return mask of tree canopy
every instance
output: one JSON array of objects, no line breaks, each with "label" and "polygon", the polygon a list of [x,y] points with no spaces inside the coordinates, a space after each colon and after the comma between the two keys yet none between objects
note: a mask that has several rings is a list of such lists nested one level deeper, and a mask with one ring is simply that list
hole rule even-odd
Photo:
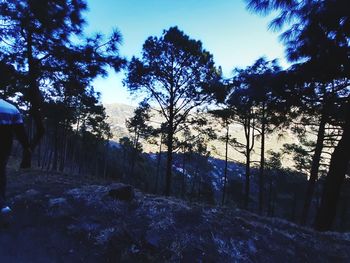
[{"label": "tree canopy", "polygon": [[165,119],[167,138],[168,155],[166,188],[165,193],[169,194],[171,190],[171,178],[172,156],[174,136],[181,129],[181,125],[185,123],[191,111],[209,101],[213,92],[214,88],[219,81],[221,76],[220,71],[215,67],[213,57],[209,52],[203,49],[201,42],[191,39],[176,27],[172,27],[165,31],[161,37],[149,37],[145,42],[143,46],[142,55],[141,59],[133,57],[128,66],[128,72],[124,83],[131,92],[139,92],[144,95],[146,99],[153,101],[159,108],[159,112]]}]

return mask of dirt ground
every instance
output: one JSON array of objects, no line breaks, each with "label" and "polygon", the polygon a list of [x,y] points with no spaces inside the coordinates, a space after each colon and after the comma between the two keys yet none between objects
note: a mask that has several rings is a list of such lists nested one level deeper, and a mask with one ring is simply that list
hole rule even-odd
[{"label": "dirt ground", "polygon": [[0,263],[77,262],[222,262],[350,262],[350,233],[318,233],[283,220],[258,216],[242,210],[192,204],[176,199],[144,194],[133,188],[133,200],[117,200],[110,192],[126,186],[116,182],[78,177],[56,173],[34,170],[18,171],[10,170],[8,174],[8,201],[13,210],[13,218],[9,224],[0,226]]}]

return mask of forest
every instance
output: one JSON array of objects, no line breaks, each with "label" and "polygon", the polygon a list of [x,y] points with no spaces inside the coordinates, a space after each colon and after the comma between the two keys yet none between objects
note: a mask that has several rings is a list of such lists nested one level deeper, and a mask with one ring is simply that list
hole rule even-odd
[{"label": "forest", "polygon": [[[149,193],[180,198],[192,202],[247,210],[265,216],[283,218],[319,231],[350,231],[350,11],[347,0],[246,0],[246,9],[254,15],[274,15],[269,28],[280,33],[280,38],[291,66],[284,70],[276,60],[269,60],[262,56],[251,65],[244,68],[237,68],[232,60],[233,76],[224,77],[220,66],[215,64],[213,55],[203,48],[203,43],[191,37],[175,25],[164,30],[160,36],[149,36],[145,41],[140,55],[128,60],[119,52],[122,37],[118,29],[109,34],[86,35],[84,13],[88,8],[85,0],[7,0],[0,3],[0,97],[17,105],[25,118],[26,129],[30,139],[32,153],[31,162],[32,169],[61,172],[70,176],[80,175],[111,179],[127,183]],[[123,85],[141,100],[132,117],[126,120],[128,135],[115,141],[105,108],[91,82],[98,77],[106,76],[111,68],[116,72],[125,71]],[[293,133],[298,140],[280,146],[280,151],[266,150],[266,141],[271,135]],[[208,143],[217,139],[224,145],[225,153],[221,160],[213,155]],[[228,158],[228,151],[236,151],[243,156],[245,162],[237,163]],[[157,152],[146,153],[142,147],[145,141],[157,147]],[[281,161],[283,155],[291,156],[294,165],[284,166]],[[239,139],[232,125],[241,127],[244,139]],[[21,147],[16,145],[13,152],[14,156],[21,156]],[[252,161],[252,153],[259,155],[259,162]]]}]

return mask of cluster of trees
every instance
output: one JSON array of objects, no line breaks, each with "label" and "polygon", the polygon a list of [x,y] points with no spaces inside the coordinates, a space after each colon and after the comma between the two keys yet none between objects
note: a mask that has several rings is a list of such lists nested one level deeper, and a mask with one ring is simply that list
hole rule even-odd
[{"label": "cluster of trees", "polygon": [[[308,178],[301,223],[306,224],[316,185],[322,171],[326,172],[321,201],[316,217],[314,227],[319,230],[329,230],[335,216],[341,188],[349,169],[350,148],[349,141],[350,118],[349,59],[350,52],[349,45],[350,22],[346,7],[346,1],[338,0],[321,1],[251,0],[248,4],[248,9],[265,14],[275,11],[278,15],[271,23],[271,28],[285,30],[280,36],[286,47],[287,58],[294,64],[288,69],[282,70],[276,61],[268,61],[261,57],[253,65],[243,69],[236,69],[233,79],[223,80],[220,68],[216,68],[211,54],[202,48],[201,43],[190,38],[176,27],[166,30],[161,37],[150,37],[145,42],[141,58],[133,58],[129,64],[125,84],[131,92],[138,92],[145,95],[145,100],[158,106],[159,113],[164,117],[163,130],[164,141],[167,147],[167,161],[165,195],[171,194],[173,154],[178,150],[177,143],[182,138],[176,135],[189,125],[203,125],[199,122],[193,122],[192,113],[197,109],[203,109],[205,105],[216,103],[218,107],[210,112],[215,116],[221,118],[226,130],[226,163],[228,146],[232,145],[246,156],[245,168],[244,207],[249,209],[251,166],[251,156],[257,137],[260,143],[259,182],[259,202],[258,211],[263,214],[266,192],[265,137],[276,130],[288,127],[299,135],[301,144],[284,145],[284,152],[292,153],[297,164],[306,174]],[[240,142],[229,136],[229,125],[234,122],[242,125],[246,141]],[[227,180],[227,163],[224,170],[223,194],[222,203],[225,203],[225,196]],[[312,142],[308,133],[315,132],[316,140]]]},{"label": "cluster of trees", "polygon": [[[291,69],[285,72],[281,78],[284,85],[283,92],[288,96],[298,96],[289,101],[291,108],[300,109],[302,115],[310,115],[316,118],[317,129],[316,142],[314,147],[308,185],[303,213],[302,222],[306,220],[319,170],[321,156],[326,143],[327,139],[336,140],[337,136],[340,138],[331,154],[330,165],[325,180],[320,207],[319,207],[314,226],[319,230],[329,230],[335,215],[342,184],[349,169],[350,147],[350,90],[349,86],[350,52],[349,46],[350,28],[349,14],[346,1],[342,0],[316,1],[297,1],[275,0],[270,1],[250,0],[247,6],[252,10],[264,13],[277,11],[277,16],[271,23],[271,27],[277,29],[284,29],[281,38],[285,45],[288,59],[295,62]],[[326,132],[329,128],[337,131],[330,133]]]},{"label": "cluster of trees", "polygon": [[96,160],[94,152],[103,147],[111,136],[104,109],[99,100],[99,94],[95,92],[91,84],[92,80],[98,76],[105,76],[109,66],[119,71],[126,61],[118,53],[121,36],[118,31],[114,31],[110,36],[106,37],[99,33],[92,36],[86,36],[83,31],[86,22],[81,14],[87,9],[85,1],[79,0],[60,1],[10,0],[0,2],[0,46],[1,88],[0,95],[5,99],[14,100],[21,106],[28,119],[28,127],[32,151],[37,150],[37,164],[43,168],[64,171],[69,167],[73,170],[84,171],[86,166],[91,166],[91,160]]},{"label": "cluster of trees", "polygon": [[[144,43],[141,58],[133,57],[128,63],[118,53],[121,36],[116,30],[108,38],[99,33],[92,36],[85,36],[83,13],[87,8],[84,0],[8,0],[0,2],[0,95],[21,105],[28,119],[28,128],[32,149],[39,167],[73,173],[110,174],[116,175],[149,191],[178,195],[212,202],[213,190],[207,178],[210,174],[208,140],[220,137],[225,143],[225,165],[223,174],[221,203],[225,205],[228,194],[228,151],[231,146],[245,156],[245,180],[242,206],[249,210],[251,199],[252,153],[259,142],[260,156],[257,175],[259,184],[258,212],[272,214],[274,209],[273,192],[277,184],[273,182],[272,176],[274,169],[280,168],[280,153],[270,153],[271,159],[266,163],[265,137],[277,130],[289,128],[297,133],[300,138],[300,144],[284,145],[284,152],[292,154],[297,166],[308,177],[301,220],[304,225],[307,221],[317,183],[324,174],[323,190],[314,225],[317,230],[329,230],[335,216],[341,188],[349,170],[350,146],[350,92],[349,85],[350,63],[350,20],[346,0],[309,1],[291,0],[247,0],[248,9],[263,14],[273,13],[277,16],[271,23],[271,28],[283,31],[281,38],[285,45],[287,57],[294,64],[288,69],[283,71],[275,60],[258,59],[254,64],[243,69],[235,69],[233,78],[224,79],[220,67],[216,67],[212,54],[205,50],[200,41],[192,39],[176,27],[169,28],[159,37],[149,37]],[[121,138],[119,146],[113,147],[108,143],[111,133],[103,106],[99,103],[99,96],[90,84],[98,76],[106,76],[108,66],[119,72],[124,65],[128,66],[124,83],[131,92],[144,96],[144,100],[135,111],[135,116],[126,122],[132,138]],[[141,139],[154,141],[159,147],[154,168],[142,156]],[[209,112],[216,120],[220,120],[225,132],[218,135],[210,128],[209,120],[197,112]],[[244,141],[238,141],[229,129],[232,123],[242,125],[244,132]],[[163,122],[156,127],[151,125],[151,108],[163,117]],[[163,145],[166,145],[165,178],[161,176],[163,161]],[[146,175],[146,171],[152,173],[148,179],[139,175]],[[309,133],[314,133],[316,140],[310,140]],[[174,161],[179,169],[174,173]]]}]

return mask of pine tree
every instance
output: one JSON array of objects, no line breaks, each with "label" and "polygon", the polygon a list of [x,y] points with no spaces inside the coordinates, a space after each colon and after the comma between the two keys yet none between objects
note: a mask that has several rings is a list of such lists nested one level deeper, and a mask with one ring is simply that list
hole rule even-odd
[{"label": "pine tree", "polygon": [[171,192],[172,167],[175,136],[179,129],[181,124],[185,122],[188,117],[190,112],[208,102],[211,96],[213,84],[220,78],[220,72],[215,68],[213,58],[211,54],[203,49],[201,42],[191,39],[176,27],[173,27],[163,33],[162,37],[149,37],[144,44],[141,59],[133,57],[129,64],[128,69],[128,74],[125,80],[125,83],[131,92],[139,92],[144,91],[148,99],[152,100],[158,105],[160,114],[165,118],[167,154],[166,185],[164,193],[168,196]]}]

